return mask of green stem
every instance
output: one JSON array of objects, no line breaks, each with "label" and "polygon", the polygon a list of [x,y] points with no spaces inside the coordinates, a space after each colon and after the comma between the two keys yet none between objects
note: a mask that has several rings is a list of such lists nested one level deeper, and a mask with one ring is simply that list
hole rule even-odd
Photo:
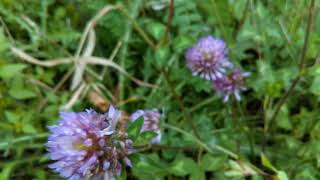
[{"label": "green stem", "polygon": [[[131,15],[123,8],[121,8],[119,9],[121,13],[127,17],[129,21],[130,21],[137,32],[146,42],[146,43],[154,49],[156,49],[156,45],[155,44],[151,39],[139,25],[135,20],[134,20],[137,15],[135,14],[138,9],[135,8],[142,6],[141,5],[141,0],[137,0],[139,1],[136,4],[135,2],[135,6],[132,11]],[[131,24],[128,24],[127,27],[128,28],[129,26],[131,31]]]},{"label": "green stem", "polygon": [[36,139],[46,138],[48,135],[48,133],[42,133],[40,134],[32,135],[20,137],[9,141],[7,142],[1,142],[0,145],[0,149],[4,149],[11,145],[15,145],[14,144],[26,141],[30,141]]},{"label": "green stem", "polygon": [[[119,55],[120,61],[120,66],[124,69],[126,69],[125,64],[126,66],[125,60],[126,62],[128,51],[128,47],[129,41],[131,37],[132,31],[132,24],[136,25],[135,24],[135,21],[132,19],[135,19],[138,15],[139,10],[142,4],[142,2],[141,0],[132,1],[134,2],[134,3],[132,8],[130,14],[127,13],[124,9],[125,8],[120,8],[120,12],[121,12],[133,23],[127,23],[125,28],[125,32],[122,40],[123,42],[123,46],[120,51]],[[124,75],[120,75],[119,80],[120,95],[119,100],[120,102],[123,101],[124,97],[124,93],[125,77]]]},{"label": "green stem", "polygon": [[164,124],[164,127],[178,132],[186,136],[188,136],[192,138],[198,145],[210,153],[213,153],[213,150],[211,149],[214,149],[224,153],[235,159],[238,159],[238,155],[218,145],[212,145],[212,148],[210,147],[206,144],[200,140],[196,137],[189,133],[177,127],[169,125],[170,124]]}]

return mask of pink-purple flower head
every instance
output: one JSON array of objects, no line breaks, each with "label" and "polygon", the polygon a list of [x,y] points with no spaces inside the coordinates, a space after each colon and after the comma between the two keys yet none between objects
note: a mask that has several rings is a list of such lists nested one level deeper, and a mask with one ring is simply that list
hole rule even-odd
[{"label": "pink-purple flower head", "polygon": [[49,127],[51,134],[48,139],[48,143],[46,144],[50,159],[57,161],[49,166],[62,176],[70,180],[91,179],[102,179],[106,177],[112,180],[115,176],[119,176],[121,172],[121,165],[120,160],[124,160],[130,166],[130,161],[126,156],[130,153],[132,146],[131,140],[124,137],[122,138],[115,138],[113,136],[116,132],[115,126],[120,117],[121,112],[113,107],[111,106],[108,113],[104,114],[99,114],[91,109],[84,112],[61,112],[59,124]]},{"label": "pink-purple flower head", "polygon": [[160,114],[157,110],[153,109],[154,110],[138,110],[132,114],[130,118],[133,122],[137,120],[138,118],[142,117],[144,118],[144,122],[142,127],[141,129],[142,133],[144,131],[153,131],[158,134],[157,137],[153,138],[151,141],[152,144],[155,144],[160,143],[161,139],[160,122]]},{"label": "pink-purple flower head", "polygon": [[214,80],[222,77],[225,73],[227,68],[231,68],[232,64],[229,60],[227,54],[227,48],[225,43],[223,40],[214,38],[212,36],[208,36],[199,39],[196,45],[189,49],[187,51],[185,55],[187,62],[187,67],[191,70],[193,75],[198,75],[203,78],[207,80]]},{"label": "pink-purple flower head", "polygon": [[240,91],[246,90],[246,88],[244,85],[244,78],[250,75],[250,73],[246,72],[242,72],[238,69],[234,69],[229,75],[223,76],[213,81],[213,86],[218,96],[224,96],[224,102],[228,101],[230,95],[234,95],[235,99],[239,101],[241,100]]}]

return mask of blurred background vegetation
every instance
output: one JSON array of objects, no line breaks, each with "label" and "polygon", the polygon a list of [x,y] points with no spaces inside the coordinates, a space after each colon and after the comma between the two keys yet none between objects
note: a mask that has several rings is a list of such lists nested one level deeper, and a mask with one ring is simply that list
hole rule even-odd
[{"label": "blurred background vegetation", "polygon": [[[320,179],[320,111],[319,107],[320,83],[319,47],[320,43],[320,3],[316,0],[307,49],[303,52],[311,0],[280,0],[276,1],[260,0],[175,0],[170,32],[167,25],[170,18],[170,6],[168,0],[38,0],[0,0],[0,179],[60,179],[57,175],[46,167],[51,162],[46,156],[45,144],[48,131],[47,126],[57,123],[60,110],[79,111],[91,107],[103,113],[110,103],[129,113],[139,109],[159,108],[163,114],[163,139],[161,144],[133,157],[133,168],[123,172],[121,178],[138,179],[246,179],[287,179],[305,180]],[[242,94],[243,100],[239,103],[234,102],[224,103],[215,95],[210,83],[191,75],[185,65],[184,53],[198,38],[207,35],[223,38],[229,47],[230,58],[234,65],[252,73],[246,84],[249,90]],[[99,11],[107,5],[115,5],[120,8],[109,12],[94,24],[93,50],[92,56],[110,59],[120,67],[127,71],[128,75],[110,66],[92,65],[85,65],[83,75],[79,78],[74,77],[74,72],[77,67],[74,63],[45,67],[40,64],[30,63],[30,56],[45,62],[51,59],[68,58],[83,54],[78,53],[80,41],[86,26]],[[197,146],[189,120],[194,124],[202,142],[209,146],[219,145],[235,153],[240,158],[236,159],[220,151],[209,152],[202,146]],[[288,90],[296,76],[301,76],[296,86],[281,107],[275,121],[271,120],[279,101]],[[306,52],[304,67],[299,69],[300,57]],[[157,88],[146,86],[141,81],[156,85]],[[187,135],[179,132],[179,128],[186,131]]]}]

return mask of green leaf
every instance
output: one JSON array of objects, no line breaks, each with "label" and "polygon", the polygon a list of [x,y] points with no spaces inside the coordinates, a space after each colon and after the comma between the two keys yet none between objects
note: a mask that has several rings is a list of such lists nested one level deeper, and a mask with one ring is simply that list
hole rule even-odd
[{"label": "green leaf", "polygon": [[170,168],[170,172],[175,175],[178,176],[185,176],[192,173],[193,172],[197,169],[197,166],[195,162],[190,158],[189,158],[183,157],[185,158],[180,158],[174,161],[171,166]]},{"label": "green leaf", "polygon": [[133,164],[133,174],[140,178],[141,177],[143,176],[148,177],[154,179],[163,179],[162,177],[168,174],[167,170],[168,168],[168,164],[164,162],[159,158],[157,154],[147,154],[149,155],[141,154],[132,154],[130,158]]},{"label": "green leaf", "polygon": [[155,39],[159,40],[163,37],[166,27],[166,26],[158,22],[151,22],[147,24],[147,30]]},{"label": "green leaf", "polygon": [[4,26],[0,27],[0,56],[2,56],[3,52],[4,54],[7,49],[8,49],[9,45],[9,44],[5,36],[4,29],[2,27]]},{"label": "green leaf", "polygon": [[26,89],[19,89],[13,88],[15,89],[10,89],[9,92],[10,95],[15,98],[21,100],[33,98],[37,96],[32,90]]},{"label": "green leaf", "polygon": [[214,156],[210,154],[205,154],[202,158],[200,166],[201,169],[205,171],[213,171],[217,170],[223,166],[223,165],[226,160],[226,158],[222,156]]},{"label": "green leaf", "polygon": [[136,144],[146,144],[150,142],[153,138],[157,137],[158,134],[156,132],[152,131],[145,131],[141,133],[140,134],[136,141]]},{"label": "green leaf", "polygon": [[20,118],[19,115],[16,114],[16,113],[9,111],[5,111],[5,115],[8,121],[8,122],[12,123],[16,123],[19,119]]},{"label": "green leaf", "polygon": [[23,125],[22,129],[24,133],[33,133],[31,134],[37,133],[36,129],[30,124],[23,124]]},{"label": "green leaf", "polygon": [[178,37],[174,39],[173,43],[173,47],[174,51],[182,51],[191,46],[194,42],[194,40],[190,37],[187,35],[179,35]]},{"label": "green leaf", "polygon": [[320,74],[320,64],[316,64],[307,69],[307,74],[311,76],[319,76]]},{"label": "green leaf", "polygon": [[243,175],[244,174],[240,171],[236,170],[229,170],[231,171],[226,171],[225,174],[226,176],[233,177],[242,177]]},{"label": "green leaf", "polygon": [[166,45],[167,46],[163,46],[158,49],[157,50],[155,53],[155,58],[157,62],[156,63],[161,66],[166,65],[168,63],[169,59],[170,50],[168,46]]},{"label": "green leaf", "polygon": [[26,68],[26,65],[24,64],[5,64],[7,65],[0,66],[0,77],[6,79],[10,78],[17,75],[18,74],[25,68]]},{"label": "green leaf", "polygon": [[204,180],[206,179],[205,174],[205,172],[198,167],[191,173],[189,180]]},{"label": "green leaf", "polygon": [[291,122],[289,118],[289,111],[287,105],[283,105],[280,110],[278,115],[277,118],[276,122],[278,127],[288,130],[291,130],[292,128],[292,126]]},{"label": "green leaf", "polygon": [[231,169],[230,170],[225,172],[226,177],[227,176],[236,177],[241,177],[251,175],[258,175],[257,171],[252,168],[249,163],[240,161],[229,160],[229,165]]},{"label": "green leaf", "polygon": [[263,165],[273,171],[276,172],[277,170],[271,163],[268,159],[264,154],[265,153],[261,153],[261,160]]},{"label": "green leaf", "polygon": [[135,122],[134,120],[134,122],[129,124],[127,130],[128,135],[132,140],[136,140],[138,137],[141,131],[142,126],[144,122],[144,121],[143,117],[138,118]]},{"label": "green leaf", "polygon": [[15,163],[6,163],[4,167],[0,173],[0,179],[3,180],[8,180],[10,179],[10,175],[13,170],[13,169],[15,165]]},{"label": "green leaf", "polygon": [[278,171],[277,174],[277,179],[280,180],[289,180],[288,176],[287,175],[284,171]]},{"label": "green leaf", "polygon": [[313,80],[311,85],[310,90],[313,94],[318,95],[320,95],[320,76],[316,76]]}]

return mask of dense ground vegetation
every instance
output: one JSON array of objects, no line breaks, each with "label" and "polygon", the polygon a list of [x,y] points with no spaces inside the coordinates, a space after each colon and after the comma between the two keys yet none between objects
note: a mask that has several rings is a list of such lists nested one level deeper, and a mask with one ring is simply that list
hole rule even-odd
[{"label": "dense ground vegetation", "polygon": [[[320,179],[320,111],[319,107],[320,83],[319,51],[320,47],[320,2],[312,0],[279,0],[275,1],[261,0],[177,0],[173,1],[163,0],[73,0],[43,0],[39,1],[29,0],[18,1],[12,0],[0,0],[0,179],[61,179],[47,165],[53,162],[48,158],[45,144],[49,133],[47,126],[58,123],[60,111],[81,111],[90,107],[101,113],[106,112],[111,103],[129,115],[138,109],[158,109],[161,113],[161,128],[162,138],[160,144],[137,146],[139,152],[130,156],[133,168],[124,168],[119,178],[136,179],[281,179],[312,180]],[[233,97],[226,102],[215,94],[211,83],[193,75],[186,66],[185,52],[201,38],[209,35],[223,39],[227,44],[229,57],[235,67],[251,73],[244,83],[248,90],[241,93],[242,101],[236,101]],[[87,64],[78,64],[84,60]]]}]

